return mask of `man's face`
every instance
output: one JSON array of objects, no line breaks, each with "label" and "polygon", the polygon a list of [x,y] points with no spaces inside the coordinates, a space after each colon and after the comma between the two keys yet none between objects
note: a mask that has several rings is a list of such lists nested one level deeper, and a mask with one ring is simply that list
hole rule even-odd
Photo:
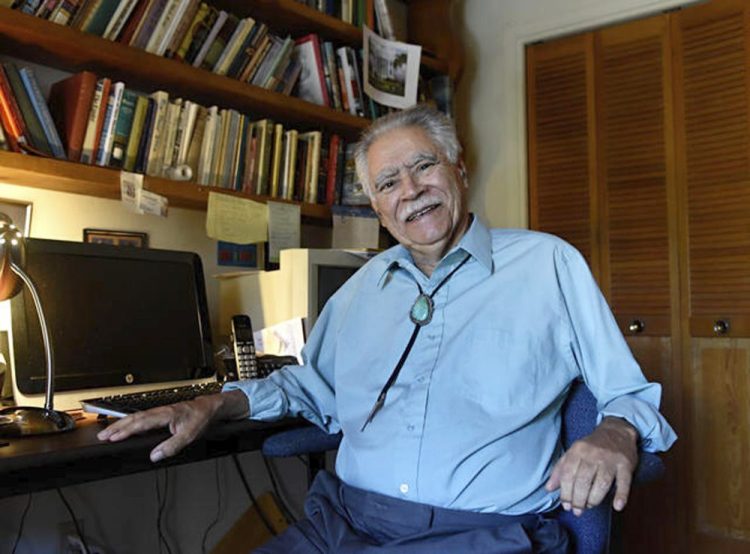
[{"label": "man's face", "polygon": [[382,135],[372,144],[368,152],[368,169],[372,192],[371,203],[381,222],[398,241],[410,250],[425,253],[438,253],[441,258],[458,240],[465,229],[468,218],[466,203],[466,185],[462,168],[448,161],[438,145],[434,144],[428,134],[418,127],[409,127],[392,130]]}]

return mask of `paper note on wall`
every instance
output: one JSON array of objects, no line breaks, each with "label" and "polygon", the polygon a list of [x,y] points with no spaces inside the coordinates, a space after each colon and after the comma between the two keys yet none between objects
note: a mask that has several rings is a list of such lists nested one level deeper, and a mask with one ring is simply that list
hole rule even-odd
[{"label": "paper note on wall", "polygon": [[267,209],[264,204],[247,199],[229,195],[209,192],[206,225],[206,231],[208,236],[213,239],[239,244],[247,244],[267,241],[268,235],[268,222]]},{"label": "paper note on wall", "polygon": [[333,230],[332,247],[340,249],[377,249],[379,244],[379,221],[372,210],[364,208],[336,206],[332,208]]},{"label": "paper note on wall", "polygon": [[274,262],[279,262],[279,252],[284,248],[300,248],[300,206],[297,204],[291,204],[276,202],[268,202],[269,236],[269,261]]}]

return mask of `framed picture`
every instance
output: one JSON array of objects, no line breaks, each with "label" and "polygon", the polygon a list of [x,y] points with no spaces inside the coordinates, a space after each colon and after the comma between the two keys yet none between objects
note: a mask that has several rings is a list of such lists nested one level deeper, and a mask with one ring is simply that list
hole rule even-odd
[{"label": "framed picture", "polygon": [[16,226],[16,227],[22,231],[24,237],[28,237],[30,233],[31,215],[32,206],[31,203],[14,200],[0,199],[0,212],[8,216]]},{"label": "framed picture", "polygon": [[142,232],[96,229],[87,228],[83,230],[83,242],[88,243],[104,244],[120,246],[148,247],[148,237],[147,233]]}]

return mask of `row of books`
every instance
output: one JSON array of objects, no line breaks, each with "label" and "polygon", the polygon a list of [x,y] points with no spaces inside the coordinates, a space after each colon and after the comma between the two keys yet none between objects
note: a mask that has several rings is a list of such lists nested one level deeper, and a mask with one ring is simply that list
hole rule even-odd
[{"label": "row of books", "polygon": [[[24,0],[15,4],[18,10],[137,48],[266,89],[288,95],[293,94],[309,101],[361,116],[376,117],[383,112],[374,102],[365,103],[361,78],[361,55],[349,47],[335,48],[331,42],[322,43],[315,37],[315,57],[310,57],[312,41],[309,35],[296,40],[289,36],[282,38],[271,32],[265,23],[255,21],[252,17],[241,18],[197,0]],[[318,70],[326,75],[326,97],[309,94],[310,75],[316,78]]]},{"label": "row of books", "polygon": [[84,70],[52,85],[49,103],[45,102],[32,69],[7,62],[0,66],[0,148],[20,152],[27,152],[94,165],[117,168],[152,176],[189,180],[200,184],[290,200],[333,205],[342,202],[353,204],[366,202],[356,182],[350,148],[339,135],[325,135],[320,131],[301,132],[269,119],[254,119],[235,110],[203,106],[183,98],[171,98],[165,90],[142,95],[123,84]]},{"label": "row of books", "polygon": [[328,15],[332,16],[359,27],[366,25],[383,37],[392,40],[407,41],[408,35],[407,31],[408,7],[406,0],[296,0],[299,2]]},{"label": "row of books", "polygon": [[362,51],[346,46],[335,48],[330,41],[323,41],[315,34],[310,34],[297,40],[297,45],[295,49],[296,57],[303,69],[298,88],[298,97],[313,103],[362,117],[376,118],[388,112],[389,108],[378,103],[363,92]]},{"label": "row of books", "polygon": [[373,7],[373,0],[297,0],[297,2],[308,6],[327,15],[340,19],[346,23],[361,27],[366,24],[372,29],[374,20]]},{"label": "row of books", "polygon": [[252,17],[242,18],[198,0],[24,0],[15,4],[15,8],[23,12],[158,55],[174,59],[267,89],[290,95],[302,68],[291,59],[295,41],[290,37],[283,38],[271,32],[265,23],[255,21]]}]

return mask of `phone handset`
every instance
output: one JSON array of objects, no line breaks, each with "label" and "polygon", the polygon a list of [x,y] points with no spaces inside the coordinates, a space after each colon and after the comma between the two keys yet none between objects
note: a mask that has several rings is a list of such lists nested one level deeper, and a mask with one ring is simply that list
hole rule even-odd
[{"label": "phone handset", "polygon": [[234,315],[231,322],[232,341],[238,376],[239,379],[250,379],[259,377],[252,327],[250,319],[247,315]]}]

